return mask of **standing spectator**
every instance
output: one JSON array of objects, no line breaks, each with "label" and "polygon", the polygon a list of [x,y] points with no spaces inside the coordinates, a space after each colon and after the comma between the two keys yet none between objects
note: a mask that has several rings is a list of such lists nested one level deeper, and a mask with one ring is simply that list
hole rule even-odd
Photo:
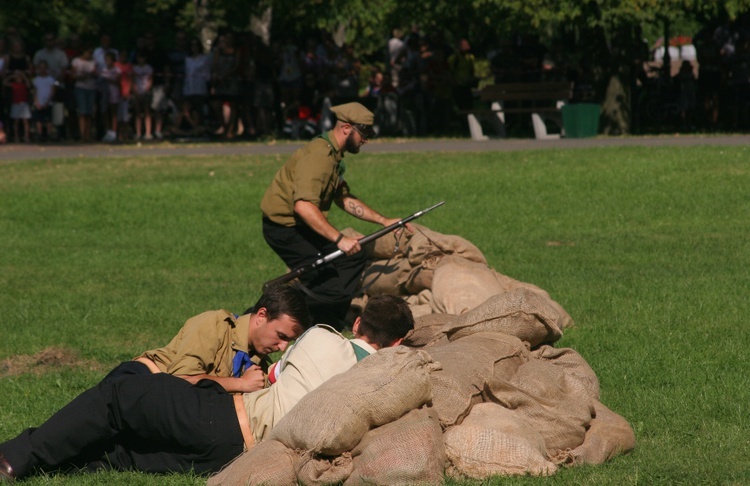
[{"label": "standing spectator", "polygon": [[64,101],[66,96],[65,89],[66,73],[69,63],[69,59],[65,52],[58,45],[58,40],[55,34],[51,32],[47,32],[44,36],[44,46],[34,53],[33,64],[36,66],[42,61],[46,62],[49,75],[53,77],[57,83],[54,96],[51,104],[52,120],[54,124],[59,127],[63,125],[64,121]]},{"label": "standing spectator", "polygon": [[119,83],[120,89],[120,99],[117,108],[117,112],[118,140],[123,141],[130,139],[130,101],[132,92],[133,78],[133,66],[129,61],[128,53],[124,50],[120,50],[118,56],[118,60],[114,65],[119,69],[120,73]]},{"label": "standing spectator", "polygon": [[375,67],[371,70],[367,85],[361,94],[362,97],[366,97],[377,98],[380,94],[384,78],[382,70],[377,67]]},{"label": "standing spectator", "polygon": [[99,72],[105,68],[106,64],[106,53],[113,53],[116,57],[118,54],[118,50],[112,47],[111,42],[111,36],[105,33],[101,35],[100,40],[100,46],[93,50],[93,59]]},{"label": "standing spectator", "polygon": [[106,83],[107,95],[102,101],[103,105],[102,113],[103,113],[106,132],[102,140],[105,142],[113,142],[117,140],[118,125],[117,110],[120,99],[120,82],[121,72],[115,64],[116,56],[112,51],[105,53],[105,66],[101,70],[99,74],[101,79]]},{"label": "standing spectator", "polygon": [[401,62],[403,59],[403,51],[405,50],[406,46],[403,40],[403,31],[397,28],[392,31],[392,37],[387,44],[387,60],[388,70],[394,87],[397,87],[399,83],[399,76],[401,68]]},{"label": "standing spectator", "polygon": [[34,89],[33,116],[36,126],[36,135],[41,141],[43,132],[43,128],[46,128],[46,134],[49,139],[55,138],[55,133],[52,122],[52,101],[55,95],[57,80],[49,73],[46,61],[42,60],[36,66],[36,74],[32,81]]},{"label": "standing spectator", "polygon": [[298,99],[303,84],[302,69],[302,60],[298,49],[291,39],[286,39],[281,48],[279,63],[279,71],[277,76],[277,80],[279,85],[282,108],[285,108],[295,103]]},{"label": "standing spectator", "polygon": [[10,88],[11,92],[11,107],[10,116],[13,122],[13,128],[14,140],[17,144],[20,139],[20,126],[23,124],[24,142],[28,143],[30,141],[29,124],[29,120],[31,117],[30,105],[31,95],[31,84],[29,79],[25,72],[21,70],[16,70],[4,80],[4,85]]},{"label": "standing spectator", "polygon": [[49,32],[44,35],[44,47],[36,51],[33,58],[33,64],[37,67],[42,60],[46,63],[48,74],[58,81],[62,82],[69,63],[69,60],[66,54],[57,44],[57,39],[54,33]]},{"label": "standing spectator", "polygon": [[[135,135],[136,139],[153,140],[151,110],[153,79],[154,70],[147,62],[147,56],[145,52],[139,51],[136,55],[136,63],[133,67],[134,95],[135,107]],[[145,135],[143,129],[145,125]]]},{"label": "standing spectator", "polygon": [[[189,49],[186,32],[182,31],[178,31],[175,35],[174,46],[167,54],[169,66],[169,77],[166,82],[169,98],[175,106],[181,106],[183,97],[183,89],[186,65],[185,61],[189,53]],[[178,128],[180,123],[175,122]]]},{"label": "standing spectator", "polygon": [[256,135],[260,136],[273,133],[273,108],[275,104],[275,95],[273,87],[274,77],[274,62],[272,50],[259,39],[256,38],[255,47],[255,69],[253,103],[255,118]]},{"label": "standing spectator", "polygon": [[10,42],[10,52],[8,58],[8,63],[7,70],[11,73],[14,71],[23,71],[27,78],[32,75],[33,67],[31,60],[26,53],[24,43],[19,39],[15,39]]},{"label": "standing spectator", "polygon": [[459,110],[466,110],[471,109],[473,103],[472,88],[476,86],[475,67],[475,60],[474,56],[471,52],[471,47],[469,43],[466,39],[461,39],[458,44],[458,51],[448,58],[448,64],[452,77],[452,89],[454,102]]},{"label": "standing spectator", "polygon": [[[100,134],[107,129],[108,123],[107,119],[108,115],[109,104],[108,100],[109,96],[109,83],[100,75],[97,79],[97,122],[96,120],[97,132]],[[113,53],[117,59],[118,51],[112,47],[111,35],[105,33],[100,36],[100,46],[93,50],[93,59],[96,65],[97,73],[101,73],[106,67],[106,54]],[[104,137],[108,138],[110,134],[105,134]]]},{"label": "standing spectator", "polygon": [[237,104],[239,92],[239,85],[241,76],[238,52],[234,44],[234,37],[230,32],[219,37],[217,49],[214,54],[212,68],[213,94],[215,99],[214,108],[221,125],[216,134],[228,139],[233,138],[237,117]]},{"label": "standing spectator", "polygon": [[68,36],[62,51],[65,53],[68,60],[72,60],[76,57],[80,56],[83,51],[83,46],[81,42],[80,35],[76,33],[72,33]]},{"label": "standing spectator", "polygon": [[91,141],[92,120],[96,98],[97,80],[96,65],[93,59],[93,48],[87,47],[82,50],[81,55],[73,59],[71,63],[73,75],[75,82],[75,91],[76,107],[78,115],[80,138],[82,142],[87,142]]},{"label": "standing spectator", "polygon": [[253,107],[255,89],[255,85],[254,81],[256,72],[255,55],[255,38],[252,33],[248,32],[242,35],[239,50],[239,60],[241,75],[240,88],[240,92],[238,104],[239,113],[238,120],[238,125],[241,125],[241,134],[250,139],[254,139],[256,135]]},{"label": "standing spectator", "polygon": [[189,55],[185,58],[184,77],[182,91],[183,95],[182,108],[182,120],[188,124],[193,132],[200,130],[201,126],[201,117],[202,109],[205,104],[208,93],[208,85],[211,75],[211,61],[209,56],[203,52],[203,48],[200,40],[196,38],[191,40]]},{"label": "standing spectator", "polygon": [[13,25],[6,26],[6,38],[9,44],[11,44],[16,41],[23,42],[23,38],[19,33],[17,28]]},{"label": "standing spectator", "polygon": [[343,47],[341,55],[337,60],[334,70],[336,78],[336,95],[339,101],[353,101],[358,97],[359,91],[359,75],[361,67],[360,61],[354,55],[353,47],[347,44]]},{"label": "standing spectator", "polygon": [[153,137],[160,140],[163,138],[162,130],[163,128],[163,116],[169,105],[166,89],[166,82],[170,75],[170,68],[168,58],[164,50],[158,47],[156,41],[156,35],[152,32],[147,32],[144,37],[145,46],[144,51],[146,55],[148,65],[152,68],[151,104],[150,109],[153,119]]},{"label": "standing spectator", "polygon": [[80,37],[77,33],[72,33],[66,39],[63,46],[63,50],[70,62],[63,76],[64,81],[62,84],[64,89],[59,94],[62,98],[66,114],[64,121],[64,132],[67,139],[71,140],[81,137],[78,133],[78,122],[77,103],[75,95],[75,79],[71,61],[82,54],[83,48]]}]

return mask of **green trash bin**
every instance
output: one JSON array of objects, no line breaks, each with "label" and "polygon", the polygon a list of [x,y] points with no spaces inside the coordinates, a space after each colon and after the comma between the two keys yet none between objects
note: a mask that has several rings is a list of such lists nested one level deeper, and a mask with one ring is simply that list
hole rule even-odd
[{"label": "green trash bin", "polygon": [[580,138],[593,137],[598,134],[598,129],[600,113],[600,105],[593,103],[576,103],[572,104],[567,104],[562,107],[562,120],[566,138]]}]

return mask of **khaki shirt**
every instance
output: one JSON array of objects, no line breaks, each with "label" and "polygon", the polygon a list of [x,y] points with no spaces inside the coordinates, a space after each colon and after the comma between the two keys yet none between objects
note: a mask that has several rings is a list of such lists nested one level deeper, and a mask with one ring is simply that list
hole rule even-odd
[{"label": "khaki shirt", "polygon": [[[248,339],[250,313],[237,318],[231,313],[225,310],[205,312],[188,320],[167,346],[145,352],[139,356],[151,359],[162,372],[178,375],[189,375],[208,374],[223,377],[232,377],[233,361],[237,350],[250,354]],[[258,364],[260,360],[256,357],[252,360]]]},{"label": "khaki shirt", "polygon": [[323,136],[316,138],[303,147],[297,150],[279,170],[264,194],[261,203],[262,214],[275,223],[289,227],[296,225],[294,206],[295,202],[301,200],[307,201],[317,206],[326,216],[334,200],[348,195],[348,190],[343,178],[343,152],[336,144],[335,139],[330,131]]},{"label": "khaki shirt", "polygon": [[244,402],[254,439],[258,442],[266,438],[274,426],[307,394],[332,377],[344,372],[358,362],[352,342],[369,354],[377,352],[374,348],[360,339],[349,340],[328,325],[317,325],[305,332],[285,353],[277,366],[281,366],[280,374],[276,382],[268,388],[243,395]]}]

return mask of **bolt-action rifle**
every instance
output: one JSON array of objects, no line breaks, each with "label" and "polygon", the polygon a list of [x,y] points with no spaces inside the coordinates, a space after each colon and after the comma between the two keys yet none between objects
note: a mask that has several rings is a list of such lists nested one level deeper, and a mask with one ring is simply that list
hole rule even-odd
[{"label": "bolt-action rifle", "polygon": [[[265,291],[278,285],[282,285],[295,279],[302,275],[311,271],[345,254],[342,250],[339,249],[319,258],[310,264],[300,266],[281,276],[264,283],[263,290]],[[430,207],[414,213],[390,225],[359,239],[360,245],[364,245],[404,226],[411,221],[416,219],[438,207],[444,204],[444,200]]]}]

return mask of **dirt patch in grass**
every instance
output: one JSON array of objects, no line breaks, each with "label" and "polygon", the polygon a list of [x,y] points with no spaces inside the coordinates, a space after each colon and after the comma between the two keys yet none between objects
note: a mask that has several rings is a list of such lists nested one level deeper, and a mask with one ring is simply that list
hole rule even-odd
[{"label": "dirt patch in grass", "polygon": [[18,355],[10,357],[0,361],[0,378],[11,376],[15,376],[28,373],[41,374],[65,368],[85,369],[95,371],[103,371],[103,366],[94,360],[83,359],[73,351],[68,349],[55,347],[48,347],[32,355]]}]

